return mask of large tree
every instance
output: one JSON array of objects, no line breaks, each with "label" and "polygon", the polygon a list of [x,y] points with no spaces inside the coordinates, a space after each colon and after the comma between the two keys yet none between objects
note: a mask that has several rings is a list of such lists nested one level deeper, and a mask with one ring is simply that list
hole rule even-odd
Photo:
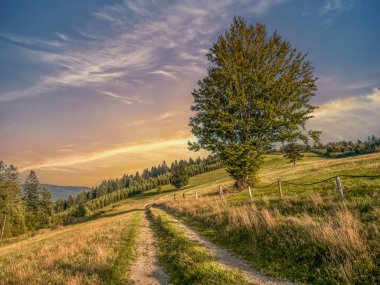
[{"label": "large tree", "polygon": [[276,33],[268,36],[264,25],[259,23],[255,25],[248,25],[246,21],[239,17],[235,17],[229,29],[224,34],[220,35],[207,56],[211,65],[208,70],[208,75],[198,82],[199,88],[193,91],[194,104],[191,108],[195,113],[189,124],[198,141],[193,143],[189,142],[190,149],[195,150],[202,148],[218,154],[232,177],[236,179],[238,188],[248,184],[255,183],[256,175],[262,161],[262,156],[273,143],[295,141],[300,139],[306,141],[305,124],[315,107],[308,102],[315,95],[316,87],[315,82],[317,78],[313,76],[313,66],[306,58],[306,54],[300,52]]}]

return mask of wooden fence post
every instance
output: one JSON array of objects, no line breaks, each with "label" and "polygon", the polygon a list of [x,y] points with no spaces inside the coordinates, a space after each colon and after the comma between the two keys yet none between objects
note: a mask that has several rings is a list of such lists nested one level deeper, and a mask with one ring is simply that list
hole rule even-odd
[{"label": "wooden fence post", "polygon": [[196,190],[195,195],[196,199],[198,199],[198,192]]},{"label": "wooden fence post", "polygon": [[176,194],[174,194],[174,200],[176,200]]},{"label": "wooden fence post", "polygon": [[252,202],[252,193],[251,188],[252,187],[248,186],[248,190],[250,202]]},{"label": "wooden fence post", "polygon": [[222,185],[219,185],[219,192],[220,198],[224,199],[222,198],[224,198],[223,192]]},{"label": "wooden fence post", "polygon": [[0,239],[4,238],[3,237],[5,227],[7,215],[5,213],[4,216],[4,220],[2,230]]},{"label": "wooden fence post", "polygon": [[185,192],[183,192],[183,199],[185,199]]},{"label": "wooden fence post", "polygon": [[342,201],[345,199],[342,185],[340,179],[340,178],[338,175],[336,178],[335,176],[337,188],[341,202]]},{"label": "wooden fence post", "polygon": [[281,200],[283,198],[282,187],[282,181],[280,177],[278,180],[278,187],[280,198]]}]

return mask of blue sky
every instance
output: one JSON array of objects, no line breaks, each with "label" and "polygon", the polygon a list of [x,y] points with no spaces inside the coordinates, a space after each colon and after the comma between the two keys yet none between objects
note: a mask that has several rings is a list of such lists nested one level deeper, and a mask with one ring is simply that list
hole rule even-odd
[{"label": "blue sky", "polygon": [[323,130],[323,141],[364,138],[369,135],[380,135],[379,121],[380,117],[380,1],[371,0],[332,0],[310,1],[283,0],[170,1],[1,1],[0,6],[0,142],[0,157],[8,163],[15,163],[23,172],[36,168],[45,183],[94,185],[105,177],[113,177],[160,162],[190,156],[185,145],[191,134],[187,125],[192,101],[191,92],[196,86],[196,82],[204,76],[208,65],[205,55],[219,34],[228,28],[234,15],[244,16],[250,23],[260,22],[266,25],[269,33],[277,32],[301,51],[308,51],[318,77],[318,92],[313,102],[320,106],[308,127]]}]

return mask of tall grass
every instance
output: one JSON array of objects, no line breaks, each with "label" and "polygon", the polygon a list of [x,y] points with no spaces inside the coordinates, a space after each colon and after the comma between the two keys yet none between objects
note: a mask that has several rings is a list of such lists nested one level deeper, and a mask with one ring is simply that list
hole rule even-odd
[{"label": "tall grass", "polygon": [[271,275],[286,278],[292,280],[317,284],[374,284],[379,281],[380,223],[364,223],[360,218],[360,214],[353,204],[338,203],[334,201],[326,200],[320,196],[314,196],[308,199],[290,198],[283,201],[273,198],[267,197],[248,204],[235,205],[215,197],[188,200],[166,201],[162,204],[165,208],[185,219],[214,241],[224,245],[244,257],[256,267]]},{"label": "tall grass", "polygon": [[109,284],[127,283],[129,266],[134,256],[132,248],[136,237],[136,229],[141,217],[141,212],[107,218],[46,233],[42,233],[32,238],[4,248],[0,248],[0,284]]}]

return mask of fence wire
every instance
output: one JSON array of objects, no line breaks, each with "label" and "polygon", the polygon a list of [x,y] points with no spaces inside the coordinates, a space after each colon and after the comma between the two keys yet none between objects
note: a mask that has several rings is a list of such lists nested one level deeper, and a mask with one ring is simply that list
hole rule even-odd
[{"label": "fence wire", "polygon": [[[376,178],[380,178],[380,175],[355,175],[345,174],[341,174],[339,175],[333,176],[323,180],[314,182],[306,183],[299,183],[283,180],[281,180],[281,183],[290,185],[299,186],[308,186],[320,184],[337,178],[337,177],[356,178],[368,178],[372,179]],[[261,189],[267,188],[279,183],[279,180],[278,180],[264,186],[252,186],[252,188]],[[225,186],[221,185],[220,185],[214,189],[219,192],[221,187],[223,191],[227,191],[231,189],[234,189],[234,185],[232,185],[226,188]],[[246,189],[247,187],[243,188]]]}]

